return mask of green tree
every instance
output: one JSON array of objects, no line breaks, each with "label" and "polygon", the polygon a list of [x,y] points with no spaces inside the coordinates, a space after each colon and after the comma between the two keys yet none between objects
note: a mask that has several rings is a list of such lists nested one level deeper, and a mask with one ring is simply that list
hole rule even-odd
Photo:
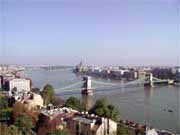
[{"label": "green tree", "polygon": [[48,84],[46,85],[45,85],[42,92],[41,93],[41,94],[43,98],[45,106],[46,105],[52,102],[53,98],[54,98],[55,94],[53,86],[52,86]]},{"label": "green tree", "polygon": [[5,97],[0,95],[0,120],[9,120],[11,116],[12,109],[8,107],[8,99]]},{"label": "green tree", "polygon": [[3,135],[22,135],[22,133],[15,125],[11,125],[9,126],[6,124],[1,124],[0,122],[0,134]]},{"label": "green tree", "polygon": [[50,131],[50,132],[46,134],[48,135],[70,135],[67,130],[63,129],[64,130],[58,129],[56,130]]},{"label": "green tree", "polygon": [[109,102],[107,98],[104,98],[96,100],[96,102],[94,106],[96,107],[94,108],[99,108],[103,107],[108,106]]},{"label": "green tree", "polygon": [[8,127],[8,131],[9,135],[22,135],[22,132],[14,125],[12,125]]},{"label": "green tree", "polygon": [[52,104],[56,106],[60,106],[64,105],[64,100],[57,96],[54,96],[54,97],[51,101]]},{"label": "green tree", "polygon": [[115,120],[117,120],[117,118],[119,114],[119,113],[116,107],[108,103],[110,102],[105,98],[102,99],[98,100],[97,100],[94,106],[90,111],[90,113],[95,113],[95,114],[100,116],[103,117],[109,118]]},{"label": "green tree", "polygon": [[40,89],[38,88],[32,88],[32,90],[31,91],[38,94],[40,93]]},{"label": "green tree", "polygon": [[69,107],[76,110],[82,111],[83,107],[82,109],[81,101],[77,98],[75,97],[72,97],[68,98],[65,102],[65,106],[68,107]]},{"label": "green tree", "polygon": [[119,111],[118,110],[114,105],[110,104],[109,106],[108,104],[108,118],[110,118],[114,120],[118,120],[117,119],[119,115]]},{"label": "green tree", "polygon": [[15,120],[15,126],[16,126],[21,130],[24,135],[29,135],[32,131],[32,130],[34,127],[33,120],[32,119],[29,115],[25,114],[21,114],[17,116]]},{"label": "green tree", "polygon": [[131,130],[127,128],[122,127],[118,127],[117,131],[117,135],[135,135],[134,131]]},{"label": "green tree", "polygon": [[1,110],[0,111],[0,120],[7,120],[5,121],[10,120],[12,113],[12,108],[6,108]]},{"label": "green tree", "polygon": [[6,97],[2,96],[0,96],[0,109],[7,108],[8,106],[8,99]]}]

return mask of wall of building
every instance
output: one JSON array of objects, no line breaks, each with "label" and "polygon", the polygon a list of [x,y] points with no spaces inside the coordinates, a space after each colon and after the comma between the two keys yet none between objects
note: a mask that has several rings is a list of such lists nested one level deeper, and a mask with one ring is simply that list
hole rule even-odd
[{"label": "wall of building", "polygon": [[43,105],[43,97],[42,99],[41,95],[33,93],[32,95],[32,99],[31,97],[27,102],[27,103],[30,109],[31,108],[42,107]]},{"label": "wall of building", "polygon": [[30,91],[30,80],[22,79],[12,79],[14,80],[10,80],[9,83],[9,91],[11,91],[16,88],[18,92],[25,91]]},{"label": "wall of building", "polygon": [[109,119],[106,119],[102,118],[102,123],[98,129],[96,133],[96,135],[116,135],[117,133],[117,123]]},{"label": "wall of building", "polygon": [[92,135],[91,130],[91,128],[89,124],[81,123],[77,121],[71,120],[69,120],[68,124],[68,128],[67,128],[70,132],[71,135],[82,135],[80,134]]}]

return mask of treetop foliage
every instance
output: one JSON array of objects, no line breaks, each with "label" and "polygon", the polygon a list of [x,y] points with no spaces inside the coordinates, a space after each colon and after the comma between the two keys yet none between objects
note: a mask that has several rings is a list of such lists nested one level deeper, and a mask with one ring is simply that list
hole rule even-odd
[{"label": "treetop foliage", "polygon": [[104,117],[117,121],[118,116],[119,114],[118,110],[114,105],[110,104],[107,98],[105,98],[97,100],[94,106],[90,111],[90,113],[93,113],[102,117]]}]

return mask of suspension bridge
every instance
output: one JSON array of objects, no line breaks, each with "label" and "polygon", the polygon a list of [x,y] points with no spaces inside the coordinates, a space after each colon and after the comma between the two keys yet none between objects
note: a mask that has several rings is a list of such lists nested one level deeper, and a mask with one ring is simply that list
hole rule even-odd
[{"label": "suspension bridge", "polygon": [[170,83],[169,80],[163,80],[155,77],[154,78],[152,74],[147,74],[147,75],[141,78],[137,79],[133,81],[125,82],[127,83],[119,83],[105,82],[93,80],[92,81],[91,77],[85,76],[87,77],[82,77],[84,78],[80,81],[62,88],[57,88],[54,90],[61,92],[66,92],[81,91],[81,93],[87,95],[91,95],[93,94],[93,90],[102,89],[117,89],[124,88],[130,86],[137,86],[152,87],[157,84],[168,84]]}]

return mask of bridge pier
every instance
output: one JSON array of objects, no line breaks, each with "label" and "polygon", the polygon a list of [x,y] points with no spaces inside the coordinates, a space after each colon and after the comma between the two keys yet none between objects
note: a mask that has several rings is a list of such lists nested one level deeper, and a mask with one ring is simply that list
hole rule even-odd
[{"label": "bridge pier", "polygon": [[91,86],[91,77],[87,76],[85,77],[83,77],[83,81],[84,81],[82,88],[83,88],[81,92],[82,95],[93,95],[92,87]]},{"label": "bridge pier", "polygon": [[88,110],[89,112],[90,108],[91,110],[94,104],[94,99],[92,95],[83,95],[83,93],[81,99],[82,97],[82,105],[87,112]]},{"label": "bridge pier", "polygon": [[144,83],[144,87],[153,87],[154,85],[153,81],[153,77],[152,73],[148,73],[147,75],[146,73],[146,79],[147,77],[146,81],[148,81]]}]

